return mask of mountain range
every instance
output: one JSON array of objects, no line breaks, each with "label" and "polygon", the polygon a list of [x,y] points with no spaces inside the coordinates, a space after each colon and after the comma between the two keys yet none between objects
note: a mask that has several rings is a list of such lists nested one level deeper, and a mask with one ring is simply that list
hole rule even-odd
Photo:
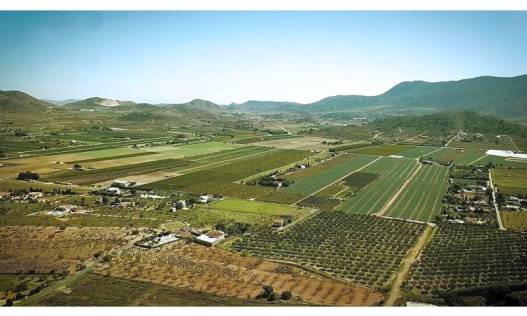
[{"label": "mountain range", "polygon": [[499,77],[485,76],[455,81],[432,82],[418,81],[410,81],[399,83],[384,93],[376,96],[348,95],[331,96],[309,104],[304,104],[293,102],[269,101],[260,101],[252,100],[239,104],[233,103],[229,105],[221,106],[206,100],[196,99],[186,103],[174,104],[160,104],[138,103],[131,101],[121,101],[96,97],[71,102],[61,101],[49,101],[39,100],[23,92],[17,91],[0,91],[0,112],[44,112],[53,107],[63,109],[80,110],[131,111],[152,111],[156,112],[177,111],[187,113],[192,111],[209,112],[229,111],[244,112],[342,112],[358,109],[367,109],[381,106],[401,109],[432,108],[436,111],[468,110],[505,117],[527,116],[527,75],[513,77]]},{"label": "mountain range", "polygon": [[399,83],[384,93],[376,96],[348,95],[331,96],[309,104],[303,104],[291,102],[249,101],[239,104],[231,104],[225,107],[233,111],[268,112],[308,111],[313,112],[331,112],[348,111],[353,109],[380,106],[390,106],[398,108],[419,108],[426,107],[433,108],[438,111],[449,110],[469,110],[506,117],[525,116],[527,112],[527,75],[512,77],[499,77],[485,76],[455,81],[432,82],[418,81],[411,81]]}]

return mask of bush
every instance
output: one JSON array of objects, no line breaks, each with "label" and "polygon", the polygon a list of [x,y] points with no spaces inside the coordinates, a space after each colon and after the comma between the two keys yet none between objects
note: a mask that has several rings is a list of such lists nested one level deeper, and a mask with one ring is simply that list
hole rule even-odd
[{"label": "bush", "polygon": [[284,300],[288,300],[292,298],[292,293],[289,291],[283,291],[280,296],[280,299]]},{"label": "bush", "polygon": [[24,172],[18,173],[17,180],[38,180],[40,177],[38,173],[35,173],[28,171]]}]

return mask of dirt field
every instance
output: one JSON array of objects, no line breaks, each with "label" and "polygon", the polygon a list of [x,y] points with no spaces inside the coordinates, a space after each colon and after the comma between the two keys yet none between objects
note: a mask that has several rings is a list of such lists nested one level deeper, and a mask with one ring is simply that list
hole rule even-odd
[{"label": "dirt field", "polygon": [[235,254],[224,250],[191,244],[186,244],[182,242],[165,246],[159,251],[144,249],[135,247],[125,250],[112,260],[110,265],[97,268],[97,272],[106,275],[186,288],[222,296],[242,298],[255,298],[266,284],[272,286],[277,293],[287,290],[291,291],[293,296],[307,303],[319,305],[359,306],[380,304],[385,297],[380,292],[319,276],[294,267]]},{"label": "dirt field", "polygon": [[119,228],[101,228],[97,227],[83,228],[76,228],[72,227],[61,230],[55,227],[11,226],[0,227],[0,272],[1,273],[25,273],[31,271],[39,273],[46,273],[64,271],[74,271],[77,266],[87,260],[93,258],[95,254],[112,249],[125,243],[127,239],[126,230]]},{"label": "dirt field", "polygon": [[300,137],[296,138],[290,138],[271,140],[260,142],[252,144],[258,146],[262,146],[273,147],[283,149],[311,150],[317,149],[320,150],[327,150],[336,145],[325,145],[321,143],[324,141],[334,142],[335,140],[323,138],[315,137]]}]

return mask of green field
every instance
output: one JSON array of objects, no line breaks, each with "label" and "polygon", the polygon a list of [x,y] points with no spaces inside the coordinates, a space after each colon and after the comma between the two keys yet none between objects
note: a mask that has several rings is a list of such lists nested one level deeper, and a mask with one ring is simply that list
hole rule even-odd
[{"label": "green field", "polygon": [[218,201],[210,205],[211,208],[221,210],[242,213],[252,213],[271,216],[285,216],[285,215],[298,217],[298,215],[305,215],[309,212],[304,209],[299,208],[287,205],[255,201],[236,199],[231,198]]},{"label": "green field", "polygon": [[218,201],[211,204],[203,205],[190,210],[183,210],[176,213],[175,219],[179,221],[191,224],[194,227],[207,227],[212,228],[219,224],[227,228],[234,223],[244,223],[256,226],[268,226],[272,224],[275,219],[286,219],[295,220],[307,215],[311,212],[305,209],[281,204],[235,199],[230,198]]},{"label": "green field", "polygon": [[418,158],[423,156],[427,157],[425,156],[430,153],[439,149],[441,149],[437,147],[421,146],[417,146],[410,149],[403,151],[397,154],[408,158]]},{"label": "green field", "polygon": [[[261,172],[274,169],[284,165],[304,159],[312,153],[307,151],[291,150],[269,150],[262,154],[211,168],[205,168],[198,171],[186,173],[184,175],[173,178],[151,183],[141,186],[143,188],[162,190],[176,190],[197,193],[210,193],[218,195],[243,198],[258,197],[262,197],[274,191],[274,188],[254,185],[249,185],[234,183],[233,182]],[[296,194],[292,194],[292,201],[286,198],[285,203],[292,203],[297,196]],[[283,197],[287,196],[287,192],[280,192]]]},{"label": "green field", "polygon": [[162,159],[164,160],[159,160],[142,163],[93,170],[79,171],[73,170],[67,171],[63,171],[56,173],[48,174],[43,177],[44,180],[49,181],[65,182],[70,183],[84,185],[97,183],[133,175],[146,174],[152,172],[184,166],[190,164],[190,161],[178,159]]},{"label": "green field", "polygon": [[488,163],[492,163],[496,166],[508,168],[516,168],[523,169],[527,168],[527,159],[516,159],[496,156],[488,155],[486,155],[486,156],[474,163],[472,164],[474,165],[478,165],[482,166]]},{"label": "green field", "polygon": [[337,209],[347,213],[364,214],[372,214],[380,211],[389,200],[401,187],[410,176],[415,168],[417,167],[417,163],[413,160],[405,159],[400,159],[385,157],[362,170],[362,172],[375,173],[381,176],[366,186],[354,196],[340,205]]},{"label": "green field", "polygon": [[492,170],[492,179],[495,186],[497,186],[499,191],[505,194],[514,195],[527,195],[527,169],[511,169],[497,168]]},{"label": "green field", "polygon": [[441,209],[443,196],[447,189],[448,167],[433,165],[428,166],[424,165],[417,173],[410,183],[389,208],[386,214],[388,216],[415,220],[424,221],[432,221]]},{"label": "green field", "polygon": [[477,149],[476,150],[448,148],[443,148],[429,155],[424,155],[424,158],[431,158],[435,161],[442,162],[452,162],[456,164],[462,165],[466,165],[470,164],[479,158],[483,157],[485,151]]},{"label": "green field", "polygon": [[109,160],[124,159],[122,158],[138,157],[155,154],[158,154],[155,152],[137,152],[139,153],[134,153],[119,155],[107,156],[94,158],[77,160],[66,162],[69,164],[79,164],[95,162]]},{"label": "green field", "polygon": [[365,156],[360,155],[356,156],[352,156],[347,160],[331,168],[305,178],[283,189],[283,191],[303,194],[308,195],[318,191],[328,185],[344,177],[348,174],[358,169],[375,160],[376,158],[372,156]]},{"label": "green field", "polygon": [[527,231],[527,212],[505,211],[499,213],[503,222],[503,225],[509,230],[525,232]]},{"label": "green field", "polygon": [[2,179],[0,182],[0,191],[8,192],[11,191],[28,191],[41,190],[47,192],[53,192],[54,190],[58,190],[63,191],[70,190],[73,192],[83,193],[92,190],[92,189],[88,187],[74,186],[69,186],[57,184],[49,183],[45,183],[33,181],[26,181],[14,180]]},{"label": "green field", "polygon": [[395,155],[399,155],[403,152],[408,150],[412,148],[412,146],[404,145],[381,145],[379,146],[374,146],[355,149],[351,150],[351,152],[358,154],[377,155],[384,156]]}]

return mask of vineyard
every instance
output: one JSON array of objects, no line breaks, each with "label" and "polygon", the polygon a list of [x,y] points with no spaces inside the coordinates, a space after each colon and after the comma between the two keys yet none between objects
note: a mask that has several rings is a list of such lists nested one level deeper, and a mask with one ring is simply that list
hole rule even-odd
[{"label": "vineyard", "polygon": [[434,219],[435,215],[439,214],[442,204],[442,200],[447,188],[448,168],[443,166],[433,165],[424,165],[418,172],[415,177],[389,208],[386,215],[393,217],[403,218],[422,221],[430,221]]},{"label": "vineyard", "polygon": [[110,250],[127,242],[125,229],[109,228],[76,228],[70,227],[62,231],[54,227],[5,226],[0,228],[0,241],[2,245],[0,252],[0,273],[25,273],[29,272],[46,273],[71,270],[86,260],[102,252]]},{"label": "vineyard", "polygon": [[254,298],[259,294],[263,285],[271,285],[277,293],[288,290],[297,298],[307,303],[319,305],[377,305],[383,300],[383,295],[379,292],[318,276],[288,265],[270,262],[237,254],[214,248],[209,248],[191,244],[176,243],[162,247],[159,251],[155,251],[134,247],[123,251],[108,265],[97,269],[98,273],[115,277],[155,283],[198,291],[226,297],[233,297],[245,299]]},{"label": "vineyard", "polygon": [[413,246],[425,226],[403,221],[385,219],[371,216],[347,214],[339,212],[321,212],[315,216],[295,225],[285,232],[275,234],[265,230],[244,237],[232,246],[235,251],[247,252],[258,257],[290,261],[311,268],[345,279],[351,282],[378,289],[387,289],[394,273],[398,271],[402,260],[409,248]]},{"label": "vineyard", "polygon": [[390,199],[397,192],[410,176],[417,166],[414,160],[390,158],[382,158],[361,171],[380,175],[377,179],[348,200],[342,203],[338,209],[348,213],[363,214],[370,214],[379,212]]},{"label": "vineyard", "polygon": [[409,276],[403,285],[406,290],[430,295],[442,291],[447,291],[499,285],[511,285],[525,282],[527,278],[527,235],[519,233],[506,232],[491,228],[475,225],[439,224],[439,228],[417,262],[413,265]]}]

